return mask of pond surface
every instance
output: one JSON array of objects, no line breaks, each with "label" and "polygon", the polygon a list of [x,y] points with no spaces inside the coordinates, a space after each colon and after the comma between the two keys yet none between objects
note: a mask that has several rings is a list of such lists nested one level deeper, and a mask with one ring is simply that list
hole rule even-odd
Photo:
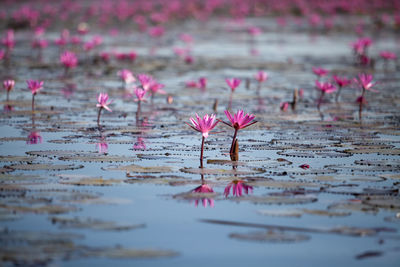
[{"label": "pond surface", "polygon": [[[31,32],[22,30],[16,33],[17,43],[9,63],[1,65],[1,79],[12,78],[17,82],[8,102],[3,93],[1,103],[5,108],[0,114],[0,227],[1,258],[5,266],[21,265],[66,266],[205,266],[262,266],[398,266],[400,245],[400,204],[399,193],[400,165],[399,96],[400,74],[398,66],[377,61],[374,68],[354,66],[350,45],[358,36],[347,30],[325,32],[313,31],[306,27],[288,27],[282,32],[271,19],[248,19],[244,25],[215,19],[201,24],[190,20],[174,26],[156,43],[143,33],[132,32],[127,25],[116,37],[101,29],[93,29],[85,39],[96,33],[103,36],[103,45],[88,53],[74,46],[68,47],[79,55],[79,65],[65,76],[63,67],[59,63],[59,48],[52,45],[45,49],[41,61],[30,48]],[[224,111],[230,104],[233,113],[239,109],[254,114],[258,123],[238,132],[239,160],[233,163],[228,156],[234,130],[220,123],[206,140],[204,154],[204,169],[199,168],[201,135],[185,124],[193,115],[216,114],[218,119],[227,121]],[[378,93],[367,92],[367,101],[360,122],[356,100],[360,92],[355,86],[343,88],[338,103],[333,95],[326,95],[319,112],[316,107],[319,96],[315,89],[313,66],[325,67],[330,73],[352,78],[363,72],[373,73]],[[130,85],[124,86],[116,73],[125,67],[136,74],[147,73],[156,78],[174,102],[168,103],[164,94],[142,103],[138,113]],[[384,49],[400,52],[398,35],[390,30],[374,35],[374,43],[369,53],[374,56]],[[173,53],[173,47],[185,46],[177,37],[182,32],[190,33],[195,41],[192,48],[193,64],[187,64]],[[111,60],[103,63],[97,56],[101,51],[133,52],[139,53],[135,62]],[[100,130],[97,126],[97,95],[106,91],[113,101],[110,112],[102,110]],[[31,95],[24,82],[29,79],[44,80],[44,88],[35,97],[35,111],[31,112]],[[294,88],[305,90],[294,110],[280,111],[280,102],[291,101]],[[185,82],[207,76],[208,81],[206,90],[185,87]],[[238,77],[243,81],[231,96],[224,78]],[[251,41],[245,26],[255,24],[266,31]],[[270,76],[257,93],[258,84],[254,77],[258,70],[265,70]],[[232,184],[244,188],[240,195],[224,194],[225,187]],[[208,184],[214,191],[202,194],[193,191],[202,184]],[[60,32],[48,30],[45,37],[56,39]],[[259,54],[254,56],[249,53],[250,48],[257,49]],[[353,18],[344,16],[343,21],[352,24]],[[150,43],[159,45],[150,54]]]}]

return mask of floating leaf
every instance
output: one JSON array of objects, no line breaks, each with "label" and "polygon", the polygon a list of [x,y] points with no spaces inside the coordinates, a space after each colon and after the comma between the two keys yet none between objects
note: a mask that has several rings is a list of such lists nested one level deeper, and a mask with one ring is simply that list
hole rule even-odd
[{"label": "floating leaf", "polygon": [[64,184],[76,185],[81,186],[108,186],[120,183],[122,182],[122,180],[114,179],[104,179],[101,177],[92,177],[84,175],[70,174],[65,174],[63,175],[58,175],[60,178],[59,183]]},{"label": "floating leaf", "polygon": [[22,170],[29,171],[42,170],[53,171],[70,170],[79,169],[85,167],[82,165],[72,165],[50,164],[46,164],[42,163],[44,164],[12,164],[5,167],[14,170]]},{"label": "floating leaf", "polygon": [[242,171],[242,167],[240,170],[236,169],[219,169],[199,168],[184,168],[180,169],[180,171],[185,173],[196,174],[200,174],[207,175],[205,174],[212,175],[246,175],[257,174],[265,172],[265,170],[260,168],[247,168],[243,170]]},{"label": "floating leaf", "polygon": [[72,217],[51,217],[50,219],[52,223],[58,225],[62,228],[77,228],[98,230],[111,231],[123,231],[130,230],[138,228],[142,228],[146,226],[143,224],[135,224],[137,225],[129,224],[119,224],[114,222],[106,221],[95,219],[88,218],[84,219],[76,217],[70,218]]},{"label": "floating leaf", "polygon": [[108,167],[107,170],[112,170],[125,171],[129,173],[165,173],[172,172],[172,168],[167,166],[146,166],[132,165],[129,165],[125,166],[120,166],[112,167]]},{"label": "floating leaf", "polygon": [[280,243],[293,243],[305,241],[309,240],[310,238],[309,236],[302,234],[297,234],[289,233],[274,231],[268,231],[266,232],[261,232],[239,233],[233,233],[229,234],[229,237],[235,239],[243,241],[263,242]]}]

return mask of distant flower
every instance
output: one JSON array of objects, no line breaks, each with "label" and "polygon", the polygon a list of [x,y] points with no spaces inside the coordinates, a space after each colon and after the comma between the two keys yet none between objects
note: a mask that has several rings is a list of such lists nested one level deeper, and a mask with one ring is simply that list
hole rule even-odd
[{"label": "distant flower", "polygon": [[381,53],[380,51],[380,55],[383,59],[388,60],[396,60],[397,56],[395,53],[388,51],[382,51]]},{"label": "distant flower", "polygon": [[32,48],[36,48],[43,49],[47,47],[48,47],[48,41],[43,39],[37,39],[33,41],[32,44]]},{"label": "distant flower", "polygon": [[260,83],[261,83],[267,80],[268,78],[268,74],[265,72],[260,70],[255,76],[256,80]]},{"label": "distant flower", "polygon": [[348,79],[344,77],[341,77],[334,75],[333,78],[336,84],[340,87],[344,87],[350,84],[351,84],[351,80]]},{"label": "distant flower", "polygon": [[232,195],[238,197],[243,196],[243,190],[245,194],[248,194],[249,192],[252,193],[253,187],[246,184],[241,180],[235,180],[231,182],[225,187],[224,193],[225,197],[228,197],[232,187]]},{"label": "distant flower", "polygon": [[5,36],[2,40],[2,44],[7,47],[8,50],[12,50],[14,48],[15,44],[14,34],[14,30],[10,29],[8,30],[7,31]]},{"label": "distant flower", "polygon": [[37,94],[37,92],[41,90],[43,87],[44,81],[40,81],[40,82],[36,80],[28,80],[26,81],[29,89],[31,90],[32,94],[33,95]]},{"label": "distant flower", "polygon": [[35,131],[32,131],[29,135],[27,139],[27,144],[37,144],[42,143],[42,138],[39,132]]},{"label": "distant flower", "polygon": [[262,32],[260,28],[255,26],[250,26],[248,29],[248,33],[252,36],[257,36],[261,34]]},{"label": "distant flower", "polygon": [[241,80],[237,78],[233,78],[231,79],[227,79],[225,80],[228,86],[231,88],[232,92],[240,85],[241,81]]},{"label": "distant flower", "polygon": [[207,85],[207,78],[203,77],[200,77],[199,80],[200,89],[204,89],[202,90],[206,89]]},{"label": "distant flower", "polygon": [[148,32],[151,37],[160,37],[164,35],[165,31],[164,27],[160,26],[156,26],[149,28],[149,31]]},{"label": "distant flower", "polygon": [[142,86],[145,91],[148,91],[153,82],[153,78],[149,75],[145,74],[139,74],[138,77],[138,79]]},{"label": "distant flower", "polygon": [[7,80],[3,81],[3,86],[6,91],[7,89],[7,92],[11,91],[14,88],[15,82],[14,80]]},{"label": "distant flower", "polygon": [[354,82],[358,85],[364,90],[369,90],[374,92],[378,92],[376,90],[372,89],[377,83],[375,82],[373,82],[373,76],[369,74],[361,73],[363,74],[359,74],[357,78],[354,78]]},{"label": "distant flower", "polygon": [[283,111],[287,111],[289,106],[289,102],[282,102],[280,105],[280,109]]},{"label": "distant flower", "polygon": [[2,48],[0,51],[0,60],[2,60],[5,56],[5,52]]},{"label": "distant flower", "polygon": [[123,69],[117,72],[118,75],[122,80],[123,81],[127,84],[132,83],[130,82],[135,82],[136,80],[131,71],[127,69]]},{"label": "distant flower", "polygon": [[312,69],[314,73],[315,74],[320,77],[327,75],[329,71],[325,69],[318,67],[312,67]]},{"label": "distant flower", "polygon": [[68,51],[64,51],[60,56],[60,61],[65,67],[67,69],[75,68],[78,64],[78,59],[75,53]]},{"label": "distant flower", "polygon": [[107,106],[112,103],[112,101],[108,101],[109,97],[107,93],[100,93],[97,98],[98,104],[96,104],[96,107],[103,108],[110,112],[112,112],[112,110]]},{"label": "distant flower", "polygon": [[157,93],[166,95],[166,90],[165,92],[162,88],[166,87],[164,86],[166,85],[157,82],[153,80],[153,81],[150,86],[150,91],[152,94],[153,95]]},{"label": "distant flower", "polygon": [[137,102],[142,101],[146,101],[145,97],[146,91],[144,89],[137,87],[139,88],[135,88],[134,93],[135,91],[136,99],[133,101]]},{"label": "distant flower", "polygon": [[179,39],[185,43],[188,44],[192,44],[194,41],[193,37],[189,34],[183,33],[181,35],[180,33]]},{"label": "distant flower", "polygon": [[112,110],[107,106],[112,103],[112,101],[108,101],[109,97],[107,93],[100,93],[97,98],[98,104],[95,106],[99,108],[98,112],[97,123],[98,127],[100,127],[100,118],[102,109],[106,109],[107,111],[112,112]]},{"label": "distant flower", "polygon": [[319,82],[317,79],[315,82],[317,89],[318,89],[324,93],[328,94],[332,93],[338,89],[335,86],[328,82]]}]

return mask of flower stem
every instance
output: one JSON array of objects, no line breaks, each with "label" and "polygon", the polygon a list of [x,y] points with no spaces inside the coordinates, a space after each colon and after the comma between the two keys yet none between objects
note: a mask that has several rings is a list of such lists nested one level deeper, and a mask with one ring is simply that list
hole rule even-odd
[{"label": "flower stem", "polygon": [[233,92],[232,90],[229,98],[228,109],[229,110],[231,110],[232,104]]},{"label": "flower stem", "polygon": [[230,150],[230,154],[232,154],[234,149],[235,142],[238,130],[239,129],[235,129],[235,130],[231,146]]},{"label": "flower stem", "polygon": [[343,86],[339,86],[338,92],[337,92],[336,96],[335,101],[338,102],[340,93],[341,93],[342,87]]},{"label": "flower stem", "polygon": [[204,145],[205,139],[203,135],[202,138],[201,148],[200,161],[200,168],[203,168],[203,155]]},{"label": "flower stem", "polygon": [[9,90],[7,90],[7,96],[6,100],[8,103],[9,99]]},{"label": "flower stem", "polygon": [[34,112],[34,102],[35,94],[32,94],[32,112]]},{"label": "flower stem", "polygon": [[97,123],[97,124],[100,129],[100,118],[102,107],[100,107],[98,112]]},{"label": "flower stem", "polygon": [[325,92],[323,91],[321,91],[321,93],[320,97],[318,101],[317,109],[320,110],[320,108]]},{"label": "flower stem", "polygon": [[362,113],[364,98],[365,92],[365,88],[363,87],[362,93],[359,104],[359,118],[360,122],[362,118]]}]

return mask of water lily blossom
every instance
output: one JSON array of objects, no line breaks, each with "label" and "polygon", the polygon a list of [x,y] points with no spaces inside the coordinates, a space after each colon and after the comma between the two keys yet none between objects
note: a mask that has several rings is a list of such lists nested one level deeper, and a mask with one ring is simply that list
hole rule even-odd
[{"label": "water lily blossom", "polygon": [[268,74],[265,72],[260,70],[255,76],[256,80],[260,83],[261,83],[267,80],[268,78]]},{"label": "water lily blossom", "polygon": [[60,62],[64,65],[65,69],[65,74],[67,73],[69,69],[75,68],[78,64],[78,59],[75,53],[68,51],[64,51],[60,56]]},{"label": "water lily blossom", "polygon": [[253,187],[246,184],[241,180],[235,180],[231,182],[225,187],[224,193],[225,197],[228,197],[232,187],[232,195],[238,197],[239,197],[243,195],[243,190],[247,195],[250,191],[251,194],[253,190]]},{"label": "water lily blossom", "polygon": [[344,87],[351,84],[351,80],[344,77],[340,77],[335,75],[334,74],[333,79],[337,85],[339,89],[336,95],[336,102],[338,101],[341,90]]},{"label": "water lily blossom", "polygon": [[329,72],[328,70],[318,67],[312,67],[312,69],[315,75],[319,76],[317,77],[322,77],[328,74]]},{"label": "water lily blossom", "polygon": [[128,84],[136,81],[135,77],[134,77],[132,72],[129,70],[127,69],[123,69],[117,72],[118,75],[125,84]]},{"label": "water lily blossom", "polygon": [[321,93],[320,97],[318,101],[318,111],[320,108],[320,106],[322,102],[323,98],[325,94],[329,94],[332,93],[338,89],[332,84],[328,82],[320,82],[317,80],[315,81],[316,87],[317,89],[321,91]]},{"label": "water lily blossom", "polygon": [[372,88],[377,84],[377,82],[373,82],[373,76],[369,74],[362,73],[360,74],[359,74],[357,78],[354,78],[354,83],[358,85],[362,90],[362,94],[358,97],[356,102],[360,103],[359,104],[359,117],[360,121],[362,117],[362,113],[363,105],[367,103],[365,96],[366,91],[379,92],[376,90]]},{"label": "water lily blossom", "polygon": [[200,163],[200,168],[203,168],[203,156],[204,144],[205,138],[207,138],[210,132],[218,123],[219,122],[214,114],[209,115],[207,114],[202,118],[196,114],[196,119],[192,118],[190,118],[192,125],[185,123],[188,125],[193,129],[198,132],[202,133],[202,142],[201,146]]},{"label": "water lily blossom", "polygon": [[382,58],[387,61],[388,60],[396,60],[397,57],[395,53],[388,51],[384,51],[380,52],[381,59]]},{"label": "water lily blossom", "polygon": [[30,80],[25,81],[27,82],[28,87],[31,91],[32,95],[32,111],[34,111],[34,100],[35,96],[43,87],[44,81]]},{"label": "water lily blossom", "polygon": [[9,92],[14,88],[15,82],[14,80],[6,80],[4,81],[3,82],[3,86],[4,88],[7,92],[7,102],[9,99]]},{"label": "water lily blossom", "polygon": [[98,104],[95,106],[99,108],[98,112],[97,123],[99,128],[100,126],[100,117],[102,109],[106,109],[107,111],[112,112],[112,110],[107,106],[109,105],[113,102],[112,101],[108,101],[109,97],[107,93],[100,93],[97,98]]},{"label": "water lily blossom", "polygon": [[222,122],[230,127],[234,128],[235,131],[234,134],[230,150],[230,154],[232,154],[236,140],[236,138],[238,130],[246,128],[256,123],[258,121],[253,121],[255,117],[253,114],[247,114],[245,115],[243,110],[239,110],[232,116],[230,112],[227,110],[225,110],[225,114],[227,117],[229,121],[229,123],[222,121],[220,122]]},{"label": "water lily blossom", "polygon": [[225,80],[227,84],[231,89],[232,92],[234,92],[236,88],[240,85],[241,81],[240,79],[236,78],[230,78],[232,79],[227,79]]}]

